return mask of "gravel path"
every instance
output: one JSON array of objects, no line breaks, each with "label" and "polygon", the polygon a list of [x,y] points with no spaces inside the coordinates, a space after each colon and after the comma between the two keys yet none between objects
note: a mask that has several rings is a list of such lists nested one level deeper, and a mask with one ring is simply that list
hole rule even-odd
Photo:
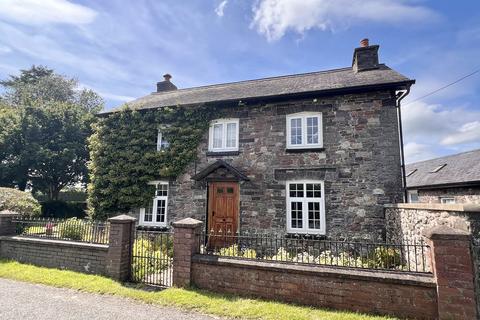
[{"label": "gravel path", "polygon": [[210,319],[220,319],[200,314],[182,311],[174,308],[154,306],[131,300],[112,296],[92,294],[80,292],[74,290],[57,288],[14,281],[0,278],[0,319],[5,320],[16,319],[34,320],[55,319],[60,320],[101,319],[112,319],[117,320],[128,319],[143,320],[166,319],[170,320],[183,319],[205,320]]}]

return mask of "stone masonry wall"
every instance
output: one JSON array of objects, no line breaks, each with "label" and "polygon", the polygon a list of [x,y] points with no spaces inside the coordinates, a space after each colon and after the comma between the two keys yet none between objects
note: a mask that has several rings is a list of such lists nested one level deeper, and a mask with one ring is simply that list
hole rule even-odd
[{"label": "stone masonry wall", "polygon": [[397,242],[410,242],[424,240],[424,231],[434,227],[443,226],[465,231],[471,234],[473,239],[472,247],[476,279],[476,289],[478,312],[480,315],[480,206],[455,204],[455,205],[414,203],[410,204],[404,204],[388,205],[385,207],[386,227],[386,235],[388,241]]},{"label": "stone masonry wall", "polygon": [[77,271],[85,273],[98,274],[106,275],[106,258],[108,250],[108,245],[91,244],[54,240],[37,239],[17,237],[7,237],[5,236],[0,238],[0,257],[8,259],[12,259],[20,262],[42,266]]},{"label": "stone masonry wall", "polygon": [[464,204],[480,204],[480,187],[472,188],[450,188],[442,189],[422,190],[418,190],[419,202],[422,203],[440,203],[440,197],[452,197],[455,199],[455,203]]},{"label": "stone masonry wall", "polygon": [[416,276],[376,271],[347,270],[322,268],[314,266],[302,266],[287,264],[274,264],[266,262],[235,260],[196,255],[192,261],[192,283],[197,287],[219,292],[258,297],[321,307],[370,313],[392,315],[402,318],[431,319],[437,318],[437,301],[435,281],[431,275]]},{"label": "stone masonry wall", "polygon": [[[387,90],[360,94],[342,95],[312,99],[259,104],[226,108],[223,117],[235,117],[240,119],[239,136],[239,154],[227,156],[207,156],[208,132],[198,148],[198,158],[177,180],[170,183],[170,194],[168,204],[168,223],[186,217],[192,217],[205,222],[207,207],[207,183],[193,182],[190,177],[218,159],[223,159],[247,175],[251,180],[240,184],[240,232],[249,231],[286,232],[286,200],[285,189],[287,180],[316,179],[325,181],[326,231],[332,237],[383,238],[385,230],[383,204],[401,201],[402,197],[397,117],[394,95]],[[317,111],[323,114],[324,151],[290,152],[286,149],[286,115],[304,111]],[[138,217],[138,209],[131,213]]]}]

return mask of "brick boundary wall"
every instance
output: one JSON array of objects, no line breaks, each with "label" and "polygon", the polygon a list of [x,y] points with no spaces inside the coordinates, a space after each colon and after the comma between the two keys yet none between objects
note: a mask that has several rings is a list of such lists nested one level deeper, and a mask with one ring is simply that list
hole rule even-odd
[{"label": "brick boundary wall", "polygon": [[197,255],[193,257],[192,272],[192,283],[197,287],[213,291],[256,297],[299,304],[369,313],[392,315],[404,318],[434,319],[437,315],[437,308],[436,285],[432,276],[417,276],[358,270],[350,270],[313,266],[305,266],[223,258],[212,256]]},{"label": "brick boundary wall", "polygon": [[54,240],[4,236],[0,238],[0,257],[15,260],[24,263],[32,264],[40,266],[71,270],[86,273],[106,275],[106,259],[108,251],[108,245],[93,244]]},{"label": "brick boundary wall", "polygon": [[30,237],[15,236],[15,225],[12,221],[16,214],[0,212],[0,257],[34,265],[64,269],[87,273],[104,275],[119,281],[125,281],[129,279],[131,267],[131,257],[134,237],[135,223],[136,219],[126,215],[120,215],[109,219],[110,226],[109,241],[108,245],[51,239],[42,239]]},{"label": "brick boundary wall", "polygon": [[432,249],[430,265],[433,269],[433,274],[419,274],[373,270],[348,269],[344,268],[268,262],[203,255],[199,254],[200,237],[198,231],[201,225],[198,220],[184,219],[174,224],[174,286],[183,287],[193,286],[222,293],[231,293],[244,296],[250,296],[301,304],[408,318],[425,319],[450,319],[469,320],[477,318],[476,307],[473,263],[470,236],[466,232],[446,227],[430,229],[425,235]]}]

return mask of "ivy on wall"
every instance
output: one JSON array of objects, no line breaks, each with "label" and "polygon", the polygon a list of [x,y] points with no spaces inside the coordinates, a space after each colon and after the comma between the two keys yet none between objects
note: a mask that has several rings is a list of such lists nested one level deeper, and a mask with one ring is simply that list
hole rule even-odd
[{"label": "ivy on wall", "polygon": [[[167,107],[158,109],[135,111],[126,107],[119,111],[100,118],[94,126],[94,134],[90,137],[89,142],[91,160],[89,165],[90,183],[88,188],[90,215],[96,219],[103,219],[113,215],[143,206],[151,200],[153,195],[153,187],[148,185],[149,181],[176,177],[184,171],[188,165],[196,159],[197,148],[212,119],[218,116],[218,108],[202,105],[193,107]],[[169,142],[169,147],[160,151],[156,150],[158,128],[161,128],[163,138]]]}]

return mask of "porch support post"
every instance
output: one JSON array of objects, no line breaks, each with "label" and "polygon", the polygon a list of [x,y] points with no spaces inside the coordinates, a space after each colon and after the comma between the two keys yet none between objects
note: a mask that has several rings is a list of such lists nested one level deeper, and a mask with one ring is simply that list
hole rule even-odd
[{"label": "porch support post", "polygon": [[107,262],[106,271],[108,276],[118,281],[126,281],[129,279],[131,271],[131,260],[133,247],[135,224],[136,219],[125,214],[117,216],[108,219],[110,224],[109,237],[109,246],[107,256]]},{"label": "porch support post", "polygon": [[438,316],[439,320],[448,319],[476,319],[477,313],[475,290],[473,262],[471,247],[471,236],[468,232],[443,226],[439,226],[426,231],[425,236],[429,239],[431,251],[432,268],[437,284]]},{"label": "porch support post", "polygon": [[194,254],[199,253],[200,245],[200,231],[203,223],[201,221],[191,218],[187,218],[175,222],[171,225],[174,227],[174,236],[173,243],[174,247],[173,266],[173,285],[177,287],[188,287],[191,283],[191,259]]}]

